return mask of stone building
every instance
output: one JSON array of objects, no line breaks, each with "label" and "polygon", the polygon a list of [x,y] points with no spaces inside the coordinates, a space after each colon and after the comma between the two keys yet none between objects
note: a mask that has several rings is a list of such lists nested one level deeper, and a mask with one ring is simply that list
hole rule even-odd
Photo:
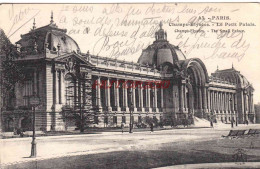
[{"label": "stone building", "polygon": [[50,24],[36,29],[34,25],[32,30],[26,34],[22,35],[20,40],[16,43],[18,52],[22,55],[15,61],[24,67],[24,80],[16,85],[14,98],[4,98],[9,101],[2,107],[3,127],[4,131],[12,131],[14,127],[25,128],[30,128],[32,112],[29,103],[29,98],[34,94],[40,97],[41,103],[36,109],[36,124],[37,130],[64,130],[71,127],[75,129],[75,122],[64,120],[64,114],[71,114],[79,112],[88,112],[90,104],[95,125],[101,127],[111,124],[114,126],[119,125],[123,122],[129,124],[131,111],[134,122],[141,123],[143,117],[148,116],[161,122],[173,119],[178,125],[185,119],[192,123],[194,116],[220,122],[229,123],[233,120],[243,124],[246,119],[253,124],[255,120],[253,101],[253,87],[240,72],[233,68],[224,70],[217,70],[210,77],[203,62],[198,58],[187,59],[179,48],[169,43],[166,31],[164,31],[161,24],[155,35],[155,42],[142,51],[137,63],[92,55],[81,51],[76,41],[66,34],[66,30],[58,28],[51,18]]}]

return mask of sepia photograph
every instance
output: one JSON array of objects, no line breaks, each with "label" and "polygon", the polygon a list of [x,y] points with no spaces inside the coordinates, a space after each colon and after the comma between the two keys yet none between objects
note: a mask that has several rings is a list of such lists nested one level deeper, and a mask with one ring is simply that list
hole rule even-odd
[{"label": "sepia photograph", "polygon": [[65,4],[29,3],[0,4],[0,168],[7,169],[146,169],[154,168],[167,169],[212,169],[260,168],[260,3],[199,3],[152,3],[92,3],[78,4],[74,3]]}]

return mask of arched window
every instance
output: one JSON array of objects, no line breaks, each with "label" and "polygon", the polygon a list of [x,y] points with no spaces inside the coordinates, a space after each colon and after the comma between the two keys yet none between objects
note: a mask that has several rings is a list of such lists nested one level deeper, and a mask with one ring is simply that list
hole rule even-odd
[{"label": "arched window", "polygon": [[14,129],[14,122],[13,118],[10,117],[6,120],[5,131],[13,131]]}]

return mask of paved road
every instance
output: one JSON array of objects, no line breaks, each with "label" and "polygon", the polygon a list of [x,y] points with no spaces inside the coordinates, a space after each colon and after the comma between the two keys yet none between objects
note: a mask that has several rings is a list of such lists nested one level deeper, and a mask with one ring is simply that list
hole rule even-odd
[{"label": "paved road", "polygon": [[[30,155],[31,142],[31,138],[21,138],[5,139],[1,140],[1,160],[2,165],[6,165],[23,162],[29,161],[38,160],[68,156],[83,155],[100,153],[138,149],[145,149],[152,146],[164,143],[179,142],[183,142],[193,140],[210,140],[214,139],[219,138],[223,135],[227,135],[230,128],[217,128],[183,129],[157,131],[153,133],[147,132],[136,132],[131,134],[127,133],[109,132],[98,134],[81,135],[63,136],[59,136],[41,137],[37,138],[37,158],[28,158]],[[247,128],[245,129],[254,128],[260,128],[260,125],[252,125],[246,126],[242,125],[236,129]]]}]

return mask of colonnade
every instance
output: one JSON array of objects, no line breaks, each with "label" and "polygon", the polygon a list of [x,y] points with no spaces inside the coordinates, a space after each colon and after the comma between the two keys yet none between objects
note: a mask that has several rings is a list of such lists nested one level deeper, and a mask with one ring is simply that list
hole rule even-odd
[{"label": "colonnade", "polygon": [[[155,82],[138,81],[122,79],[96,76],[94,79],[93,86],[94,95],[91,97],[95,97],[95,101],[94,106],[98,107],[100,111],[124,111],[129,112],[130,110],[136,112],[159,112],[159,109],[163,109],[163,89],[156,87]],[[153,86],[155,87],[149,87]]]},{"label": "colonnade", "polygon": [[234,92],[227,92],[223,91],[209,90],[209,94],[210,98],[209,97],[210,105],[209,103],[210,109],[210,110],[216,113],[234,113],[234,112],[236,109],[237,102],[236,95]]}]

